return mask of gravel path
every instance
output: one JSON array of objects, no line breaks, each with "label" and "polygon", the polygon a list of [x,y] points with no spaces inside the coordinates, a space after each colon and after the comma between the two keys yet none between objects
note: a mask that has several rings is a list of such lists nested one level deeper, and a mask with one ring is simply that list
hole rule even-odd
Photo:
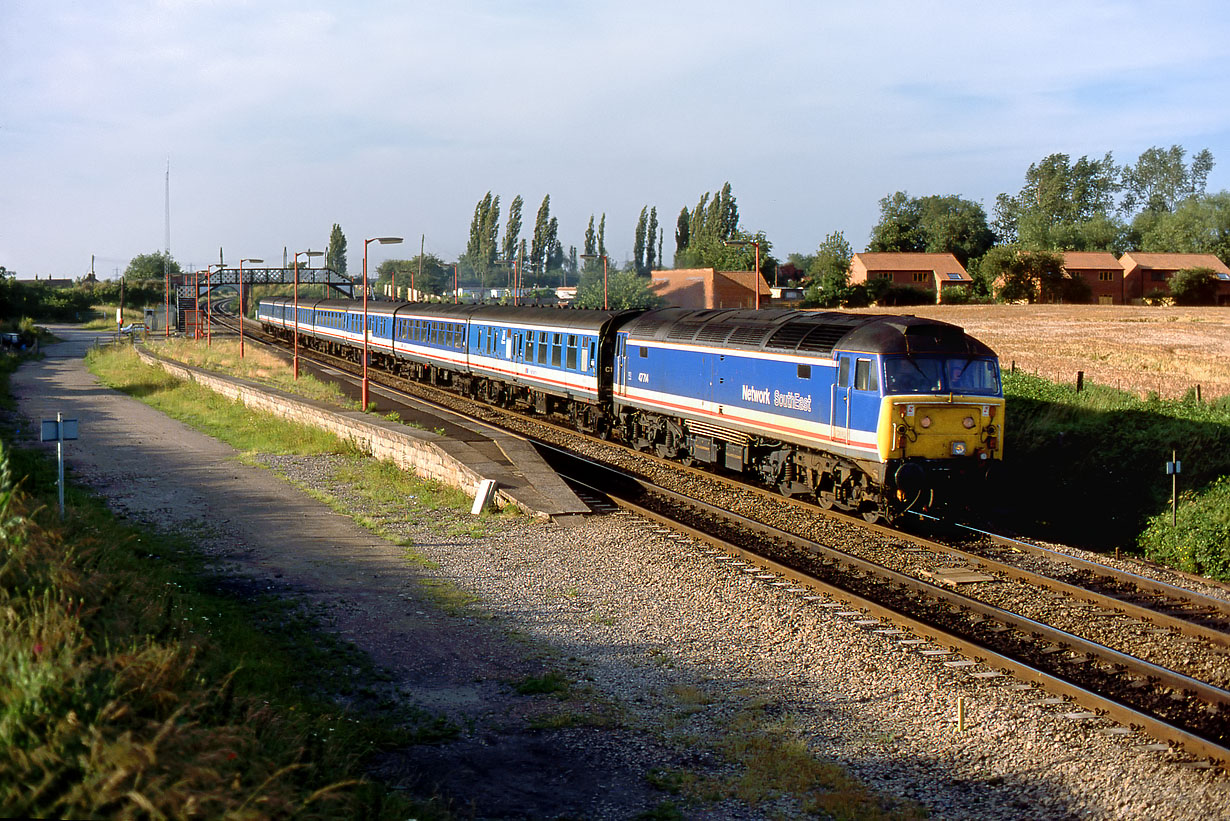
[{"label": "gravel path", "polygon": [[[790,795],[740,793],[732,742],[754,735],[803,744],[818,757],[838,762],[881,794],[915,801],[940,818],[1230,818],[1230,783],[1221,773],[1173,765],[1168,753],[1139,749],[1149,740],[1137,734],[1107,734],[1108,721],[1067,719],[1068,706],[1039,704],[1047,696],[1003,678],[975,679],[982,667],[948,667],[953,657],[920,655],[922,648],[871,632],[825,600],[809,601],[715,560],[705,549],[626,516],[600,514],[569,527],[523,519],[484,519],[476,529],[465,515],[444,512],[382,522],[394,540],[366,535],[265,470],[238,464],[221,449],[195,444],[202,437],[124,397],[91,387],[79,364],[66,357],[35,378],[23,368],[14,384],[27,416],[37,419],[56,398],[90,405],[116,436],[85,428],[71,456],[77,473],[133,518],[164,525],[187,497],[210,524],[206,545],[230,568],[312,602],[330,628],[358,644],[390,672],[384,686],[403,700],[449,716],[462,730],[455,743],[386,756],[377,774],[408,786],[438,786],[461,808],[472,807],[477,817],[632,817],[671,801],[689,818],[744,818],[801,816],[806,807]],[[361,495],[336,484],[337,457],[267,457],[264,462],[299,486],[338,496],[341,507],[357,514],[370,507]],[[237,504],[236,488],[260,487],[277,504],[294,504],[296,521],[253,522],[262,505]],[[656,787],[689,783],[688,776],[758,801],[721,796],[697,803]],[[117,456],[159,442],[157,481],[141,474],[143,462]],[[568,684],[556,693],[522,695],[514,685],[554,674]],[[967,700],[967,729],[956,732],[957,697]],[[208,467],[227,482],[203,484],[193,471]],[[179,453],[188,453],[181,471],[170,468]],[[322,540],[318,520],[332,523]]]}]

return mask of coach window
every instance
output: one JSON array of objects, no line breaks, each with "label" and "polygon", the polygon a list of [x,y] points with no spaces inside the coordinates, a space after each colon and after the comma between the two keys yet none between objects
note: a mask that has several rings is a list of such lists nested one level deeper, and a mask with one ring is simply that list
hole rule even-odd
[{"label": "coach window", "polygon": [[545,365],[547,361],[548,349],[548,336],[546,332],[539,332],[537,342],[537,363],[541,365]]},{"label": "coach window", "polygon": [[562,356],[561,346],[562,346],[561,334],[555,332],[552,336],[552,357],[551,362],[552,366],[557,367],[561,366]]},{"label": "coach window", "polygon": [[566,368],[569,370],[576,370],[577,364],[577,335],[569,334],[567,340]]},{"label": "coach window", "polygon": [[465,327],[461,324],[456,324],[455,348],[460,350],[465,348]]},{"label": "coach window", "polygon": [[856,363],[855,380],[854,388],[858,390],[873,391],[878,391],[878,382],[877,375],[871,360],[863,359],[858,359]]},{"label": "coach window", "polygon": [[811,366],[807,364],[799,364],[797,367],[797,377],[800,379],[811,379]]}]

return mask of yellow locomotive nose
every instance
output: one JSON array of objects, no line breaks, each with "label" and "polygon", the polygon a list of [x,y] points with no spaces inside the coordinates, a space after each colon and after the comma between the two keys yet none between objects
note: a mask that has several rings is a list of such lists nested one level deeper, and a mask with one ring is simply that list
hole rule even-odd
[{"label": "yellow locomotive nose", "polygon": [[881,454],[885,459],[946,459],[975,457],[981,460],[998,459],[1002,457],[997,421],[1002,414],[1003,400],[998,398],[946,396],[941,397],[913,397],[904,401],[899,397],[886,398],[882,409]]}]

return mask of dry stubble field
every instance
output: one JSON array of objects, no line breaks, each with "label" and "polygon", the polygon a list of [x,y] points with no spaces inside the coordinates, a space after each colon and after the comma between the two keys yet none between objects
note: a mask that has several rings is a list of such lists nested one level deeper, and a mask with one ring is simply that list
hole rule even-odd
[{"label": "dry stubble field", "polygon": [[1199,308],[1069,305],[958,305],[950,306],[915,306],[898,309],[871,309],[933,318],[955,323],[996,350],[1005,371],[1012,366],[1058,382],[1075,382],[1077,371],[1084,371],[1086,380],[1144,394],[1153,391],[1166,398],[1179,398],[1198,383],[1205,400],[1230,395],[1230,308]]}]

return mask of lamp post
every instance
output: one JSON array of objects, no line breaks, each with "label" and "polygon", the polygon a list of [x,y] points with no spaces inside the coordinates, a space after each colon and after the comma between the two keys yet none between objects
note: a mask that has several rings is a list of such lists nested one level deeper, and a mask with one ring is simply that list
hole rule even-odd
[{"label": "lamp post", "polygon": [[751,245],[755,246],[755,263],[753,280],[752,284],[755,292],[755,309],[759,310],[759,286],[761,277],[759,267],[759,249],[760,243],[756,240],[725,240],[724,245],[737,247]]},{"label": "lamp post", "polygon": [[194,271],[194,311],[195,317],[194,340],[199,340],[200,336],[200,321],[199,298],[199,271]]},{"label": "lamp post", "polygon": [[239,331],[240,353],[241,358],[244,358],[244,346],[243,325],[245,313],[244,293],[243,268],[244,263],[247,262],[262,264],[265,260],[256,258],[246,258],[239,261],[239,312],[238,319]]},{"label": "lamp post", "polygon": [[214,264],[207,265],[206,278],[206,287],[207,291],[206,308],[207,319],[206,324],[207,347],[211,347],[212,343],[212,286],[211,277]]},{"label": "lamp post", "polygon": [[293,281],[294,303],[293,307],[294,313],[293,364],[293,378],[297,381],[300,372],[298,347],[298,288],[299,284],[298,263],[298,257],[303,254],[309,258],[316,256],[322,256],[325,252],[308,250],[294,253],[294,276]]},{"label": "lamp post", "polygon": [[608,310],[608,270],[607,255],[601,255],[583,254],[578,257],[586,260],[602,258],[603,264],[604,300],[603,310]]},{"label": "lamp post", "polygon": [[370,243],[375,242],[382,244],[400,244],[404,239],[400,237],[376,237],[364,240],[364,252],[362,277],[363,297],[363,369],[361,393],[361,402],[362,410],[366,412],[368,405],[369,389],[368,366],[368,295],[368,247]]}]

